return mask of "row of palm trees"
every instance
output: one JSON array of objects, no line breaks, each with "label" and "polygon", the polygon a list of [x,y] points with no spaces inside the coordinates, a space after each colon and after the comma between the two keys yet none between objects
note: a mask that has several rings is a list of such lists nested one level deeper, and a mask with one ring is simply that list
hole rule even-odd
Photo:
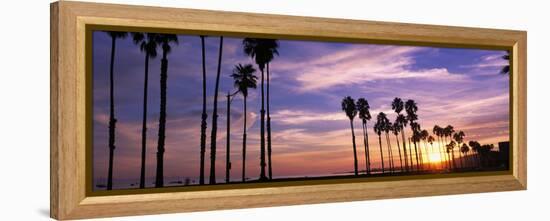
[{"label": "row of palm trees", "polygon": [[[481,159],[489,153],[494,146],[491,144],[480,145],[477,141],[470,141],[469,145],[464,141],[465,133],[462,131],[456,131],[452,125],[441,127],[437,125],[433,126],[432,135],[426,130],[422,129],[418,121],[418,106],[414,100],[408,100],[404,102],[401,98],[395,97],[391,105],[396,114],[396,119],[392,123],[388,118],[387,114],[380,112],[376,117],[376,121],[373,126],[373,130],[378,137],[379,151],[380,155],[381,173],[386,173],[386,163],[389,164],[389,172],[409,172],[416,171],[435,170],[438,163],[430,161],[432,154],[440,153],[439,159],[442,169],[451,170],[470,168],[479,168],[482,166]],[[348,118],[350,122],[354,158],[354,174],[359,175],[355,130],[353,121],[356,116],[361,120],[362,128],[362,135],[365,151],[365,174],[370,175],[372,171],[371,164],[371,152],[368,139],[368,128],[367,124],[372,118],[368,101],[364,98],[360,98],[356,101],[349,96],[343,98],[341,104],[341,108]],[[396,165],[391,139],[392,133],[395,137],[399,158],[399,166]],[[474,159],[469,155],[471,149],[476,153],[479,162],[465,162],[464,158],[469,159]],[[382,138],[384,136],[387,152],[387,160],[385,162]],[[455,155],[454,155],[458,147],[460,166],[457,166]],[[409,124],[412,135],[407,138],[405,129]],[[401,142],[399,139],[399,134],[401,134]],[[434,142],[436,146],[434,150]]]},{"label": "row of palm trees", "polygon": [[[111,190],[113,185],[113,167],[115,144],[115,134],[117,120],[115,116],[114,81],[114,72],[116,45],[117,40],[126,38],[130,34],[133,41],[145,55],[144,68],[143,107],[141,139],[140,188],[145,188],[145,172],[147,129],[149,63],[151,59],[156,59],[159,47],[162,52],[160,76],[160,108],[158,134],[156,165],[155,188],[164,186],[163,164],[165,150],[167,86],[168,68],[168,57],[174,45],[178,44],[178,37],[174,34],[140,33],[132,33],[113,31],[106,31],[111,40],[111,50],[109,80],[110,101],[109,110],[109,135],[108,139],[109,159],[107,182],[107,190]],[[269,94],[269,79],[270,75],[269,64],[278,53],[278,41],[270,39],[245,38],[242,43],[244,53],[255,61],[261,72],[261,93],[262,97],[261,116],[261,146],[260,181],[272,179],[272,169],[271,156],[272,152],[271,137],[271,124]],[[227,117],[229,126],[229,117],[230,101],[232,97],[241,94],[244,100],[243,152],[242,156],[243,164],[242,181],[245,182],[246,154],[246,115],[247,111],[246,102],[249,88],[256,88],[257,78],[254,74],[256,70],[251,64],[237,64],[231,74],[236,91],[228,96],[228,104]],[[210,169],[209,184],[216,184],[215,166],[217,145],[216,141],[218,121],[218,93],[220,85],[220,79],[223,49],[223,37],[219,37],[219,46],[212,115],[212,125],[210,147]],[[201,41],[202,73],[202,103],[200,145],[200,161],[199,184],[205,184],[205,167],[207,118],[206,89],[206,65],[205,36],[200,36]],[[229,156],[229,136],[227,136],[226,181],[229,182],[230,161]],[[267,127],[265,118],[264,69],[267,74]],[[268,176],[265,169],[266,165],[266,139],[265,132],[267,128],[267,146]]]}]

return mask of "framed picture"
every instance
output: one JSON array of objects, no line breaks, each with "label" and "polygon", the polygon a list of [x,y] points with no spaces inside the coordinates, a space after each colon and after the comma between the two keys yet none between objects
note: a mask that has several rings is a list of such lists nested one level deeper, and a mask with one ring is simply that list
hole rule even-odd
[{"label": "framed picture", "polygon": [[72,2],[51,3],[51,217],[59,219],[71,219],[346,201],[516,190],[526,190],[526,31],[517,31],[242,13]]}]

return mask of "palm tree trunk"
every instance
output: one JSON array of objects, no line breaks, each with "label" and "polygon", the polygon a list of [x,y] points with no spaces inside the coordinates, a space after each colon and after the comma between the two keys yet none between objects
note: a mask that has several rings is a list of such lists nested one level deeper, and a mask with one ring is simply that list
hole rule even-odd
[{"label": "palm tree trunk", "polygon": [[229,92],[227,94],[226,121],[226,177],[225,179],[226,183],[229,183],[230,179],[230,170],[231,166],[230,157],[230,118],[231,120],[230,110],[231,96]]},{"label": "palm tree trunk", "polygon": [[368,136],[368,129],[366,121],[365,122],[364,126],[365,130],[366,148],[366,154],[367,152],[366,158],[367,170],[367,174],[371,175],[371,165],[370,154],[370,150]]},{"label": "palm tree trunk", "polygon": [[219,48],[218,65],[216,78],[213,109],[212,120],[211,143],[211,160],[210,171],[209,184],[215,184],[216,182],[215,168],[216,154],[216,149],[217,127],[217,121],[218,117],[217,112],[217,106],[218,96],[219,82],[221,70],[221,66],[223,46],[223,35],[220,38]]},{"label": "palm tree trunk", "polygon": [[440,166],[441,164],[442,169],[444,169],[445,165],[445,156],[443,151],[441,150],[443,150],[441,138],[440,136],[436,136],[438,137],[438,149],[441,159]]},{"label": "palm tree trunk", "polygon": [[200,173],[199,184],[204,184],[204,171],[205,161],[206,139],[207,120],[206,105],[206,75],[205,52],[205,36],[200,36],[201,40],[202,52],[202,72],[203,70],[202,77],[202,107],[201,124],[200,147]]},{"label": "palm tree trunk", "polygon": [[411,171],[415,170],[414,169],[414,162],[412,157],[413,155],[412,151],[411,138],[408,138],[409,153],[410,163]]},{"label": "palm tree trunk", "polygon": [[353,145],[354,159],[354,172],[357,177],[358,174],[358,164],[357,155],[356,146],[354,130],[353,122],[350,118],[350,124],[352,132],[352,141]]},{"label": "palm tree trunk", "polygon": [[402,127],[401,129],[402,141],[403,146],[403,150],[405,161],[405,168],[408,173],[409,170],[409,163],[407,155],[406,146],[405,136],[404,134],[405,132]]},{"label": "palm tree trunk", "polygon": [[362,125],[363,138],[364,142],[365,154],[365,158],[366,162],[365,164],[366,174],[370,174],[369,164],[370,166],[369,154],[367,144],[366,129],[366,120],[363,120]]},{"label": "palm tree trunk", "polygon": [[391,144],[390,142],[388,133],[386,133],[386,140],[388,148],[388,153],[390,168],[390,172],[393,173],[394,171],[394,166],[393,157],[391,149]]},{"label": "palm tree trunk", "polygon": [[246,139],[247,133],[246,135],[247,111],[247,98],[248,97],[244,96],[244,102],[243,100],[244,106],[244,113],[243,134],[243,138],[242,161],[242,181],[244,184],[246,175],[245,176],[246,162]]},{"label": "palm tree trunk", "polygon": [[399,142],[398,136],[399,135],[395,134],[396,140],[397,146],[398,144],[398,148],[400,163],[400,172],[403,172],[403,162],[401,152],[401,148]]},{"label": "palm tree trunk", "polygon": [[141,153],[141,160],[140,181],[140,187],[141,189],[145,188],[145,169],[146,155],[146,151],[147,119],[147,107],[148,85],[148,76],[149,58],[149,54],[150,53],[146,52],[145,59],[144,89],[143,102],[143,106],[142,127],[142,137],[141,144],[142,148]]},{"label": "palm tree trunk", "polygon": [[267,180],[266,174],[265,171],[266,164],[265,159],[265,111],[265,104],[264,99],[265,101],[264,90],[264,71],[262,67],[261,72],[261,98],[262,96],[261,103],[261,112],[260,116],[261,120],[260,131],[260,145],[261,143],[260,150],[260,180],[263,181]]},{"label": "palm tree trunk", "polygon": [[378,135],[379,139],[380,155],[381,156],[380,161],[381,159],[382,173],[386,172],[384,170],[384,160],[382,147],[381,136],[380,134]]},{"label": "palm tree trunk", "polygon": [[155,183],[155,187],[163,187],[164,182],[163,171],[163,157],[165,150],[165,136],[166,114],[166,103],[167,81],[167,67],[168,63],[167,56],[167,52],[165,49],[163,52],[163,57],[161,61],[161,66],[160,89],[161,93],[160,98],[160,105],[159,124],[158,139],[157,156],[156,179]]},{"label": "palm tree trunk", "polygon": [[113,167],[115,143],[115,132],[116,124],[117,120],[114,115],[114,73],[113,75],[114,67],[114,60],[116,45],[116,38],[112,37],[111,57],[110,66],[110,106],[109,129],[109,160],[108,171],[107,190],[112,190],[113,181],[112,183],[113,175]]},{"label": "palm tree trunk", "polygon": [[420,170],[419,155],[417,146],[417,142],[415,142],[413,141],[414,146],[415,150],[416,160],[416,166],[418,171]]},{"label": "palm tree trunk", "polygon": [[270,107],[270,76],[269,61],[266,65],[266,72],[267,76],[266,88],[267,108],[267,144],[268,164],[268,172],[269,178],[271,181],[272,177],[272,160],[271,156],[272,154],[271,133],[271,128]]}]

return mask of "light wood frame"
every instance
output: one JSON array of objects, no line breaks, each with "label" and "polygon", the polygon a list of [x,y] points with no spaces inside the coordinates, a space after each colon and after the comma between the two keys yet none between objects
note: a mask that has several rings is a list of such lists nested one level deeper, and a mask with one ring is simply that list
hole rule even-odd
[{"label": "light wood frame", "polygon": [[[50,154],[51,184],[50,201],[51,217],[59,219],[69,219],[149,214],[301,204],[408,197],[500,191],[523,190],[527,188],[526,83],[526,61],[527,35],[525,31],[502,30],[364,21],[228,12],[88,3],[62,1],[51,4],[51,132]],[[294,185],[260,186],[253,188],[241,188],[162,193],[133,194],[110,196],[90,196],[86,191],[86,134],[90,131],[86,126],[86,91],[89,87],[85,72],[85,41],[86,25],[99,25],[156,28],[183,32],[220,33],[236,35],[273,36],[283,36],[290,39],[335,39],[341,41],[453,47],[498,48],[511,50],[510,122],[512,155],[510,173],[495,175],[436,178],[427,177],[397,181],[383,180],[368,182],[323,183]]]}]

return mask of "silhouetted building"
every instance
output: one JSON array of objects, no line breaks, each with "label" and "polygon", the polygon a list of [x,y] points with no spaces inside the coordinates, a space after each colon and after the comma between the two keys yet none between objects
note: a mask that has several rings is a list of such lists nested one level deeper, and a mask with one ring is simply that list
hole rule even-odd
[{"label": "silhouetted building", "polygon": [[510,158],[510,154],[509,141],[505,141],[507,142],[499,142],[498,145],[500,158],[499,156],[499,164],[506,168],[507,169],[509,169]]}]

